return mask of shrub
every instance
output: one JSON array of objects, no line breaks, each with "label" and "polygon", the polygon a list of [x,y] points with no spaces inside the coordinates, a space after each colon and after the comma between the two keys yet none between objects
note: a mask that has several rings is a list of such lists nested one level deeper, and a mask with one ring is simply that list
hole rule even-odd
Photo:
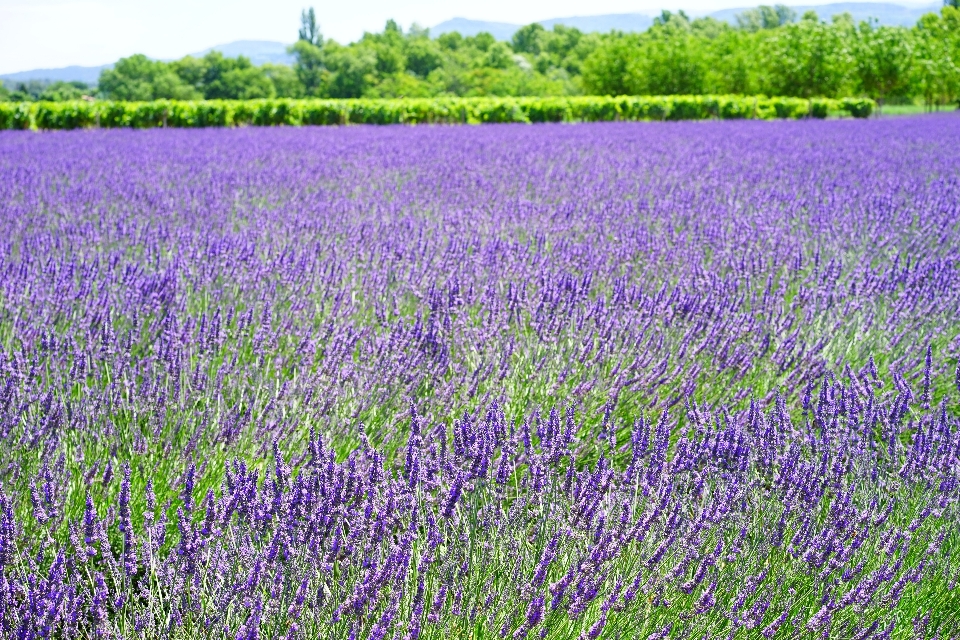
[{"label": "shrub", "polygon": [[116,128],[199,127],[302,125],[379,124],[549,122],[644,120],[758,119],[813,117],[824,118],[831,112],[844,111],[857,118],[870,117],[875,103],[867,98],[834,99],[749,96],[678,95],[674,96],[634,96],[427,98],[390,99],[280,99],[184,101],[116,102],[0,103],[0,129],[72,129],[88,127]]}]

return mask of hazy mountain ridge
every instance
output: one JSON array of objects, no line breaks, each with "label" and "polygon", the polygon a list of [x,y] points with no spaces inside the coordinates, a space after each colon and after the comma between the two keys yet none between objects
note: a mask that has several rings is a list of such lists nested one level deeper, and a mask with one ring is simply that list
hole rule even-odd
[{"label": "hazy mountain ridge", "polygon": [[293,65],[294,57],[286,52],[290,44],[270,41],[250,40],[242,40],[212,47],[197,53],[189,54],[195,57],[201,57],[212,51],[219,51],[226,57],[236,57],[242,55],[250,59],[253,64],[258,66],[267,63]]},{"label": "hazy mountain ridge", "polygon": [[[824,20],[828,20],[835,14],[850,13],[856,22],[873,19],[880,25],[913,26],[923,14],[939,11],[940,3],[921,6],[906,6],[889,3],[853,2],[843,2],[820,5],[790,5],[799,16],[812,9]],[[607,32],[614,29],[626,32],[644,31],[651,25],[654,16],[636,13],[592,16],[575,16],[537,21],[548,29],[557,24],[578,28],[582,31],[594,31]],[[509,40],[515,31],[524,25],[508,23],[480,21],[459,17],[441,23],[430,29],[433,36],[452,31],[458,31],[463,35],[474,35],[486,30],[500,40]],[[705,15],[734,24],[737,15],[754,7],[740,7],[715,11]],[[691,14],[698,17],[702,14]]]},{"label": "hazy mountain ridge", "polygon": [[97,66],[73,66],[51,69],[37,69],[7,74],[0,76],[0,80],[5,81],[8,86],[13,83],[35,81],[57,81],[70,82],[77,81],[89,84],[96,83],[102,70],[112,68],[112,64]]},{"label": "hazy mountain ridge", "polygon": [[[218,51],[227,57],[247,56],[255,66],[267,63],[292,65],[293,57],[286,52],[288,44],[270,41],[250,40],[241,40],[212,47],[199,52],[188,54],[194,57],[201,57],[212,51]],[[97,82],[101,71],[112,68],[113,63],[97,66],[74,66],[52,69],[38,69],[0,75],[0,79],[8,84],[33,80],[46,81],[62,81],[66,82],[77,81],[93,84]]]},{"label": "hazy mountain ridge", "polygon": [[[821,19],[829,20],[832,16],[849,12],[857,23],[871,19],[876,19],[879,25],[898,26],[914,26],[922,15],[932,12],[938,12],[943,4],[939,3],[921,6],[908,6],[885,3],[874,3],[844,2],[822,5],[790,5],[799,17],[808,10],[816,11]],[[735,23],[736,15],[750,8],[736,8],[716,11],[709,14],[710,17],[731,23]]]},{"label": "hazy mountain ridge", "polygon": [[[914,25],[923,14],[940,9],[940,3],[921,6],[907,6],[888,3],[867,3],[843,2],[820,5],[808,5],[790,6],[800,15],[809,10],[816,11],[823,20],[848,11],[856,21],[875,19],[880,25]],[[627,32],[645,31],[652,24],[653,16],[637,13],[628,13],[546,19],[538,22],[549,29],[558,23],[585,31],[607,32],[615,29]],[[292,65],[293,59],[286,50],[289,45],[281,42],[253,40],[241,40],[215,46],[190,55],[200,57],[213,50],[219,51],[228,57],[247,56],[255,66],[267,63]],[[0,75],[0,80],[8,84],[33,80],[50,81],[78,81],[90,84],[96,83],[102,70],[112,68],[112,64],[96,66],[71,66],[53,69],[38,69]],[[465,36],[474,35],[483,31],[489,32],[499,40],[509,40],[521,24],[475,20],[457,17],[430,28],[431,35],[435,36],[452,31],[458,31]],[[752,7],[718,10],[706,15],[734,24],[736,15]]]}]

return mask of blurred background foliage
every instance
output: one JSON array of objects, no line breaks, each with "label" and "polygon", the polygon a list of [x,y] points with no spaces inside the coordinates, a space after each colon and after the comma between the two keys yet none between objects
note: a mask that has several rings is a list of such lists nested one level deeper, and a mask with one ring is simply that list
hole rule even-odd
[{"label": "blurred background foliage", "polygon": [[395,98],[399,97],[731,94],[812,97],[868,96],[883,104],[951,105],[960,97],[960,10],[948,3],[939,14],[928,13],[913,27],[881,26],[866,22],[856,24],[849,14],[836,15],[827,23],[811,11],[801,16],[787,6],[761,6],[738,15],[734,25],[708,17],[692,19],[683,12],[665,12],[643,33],[588,33],[558,24],[549,30],[536,23],[518,29],[510,42],[497,41],[489,32],[465,37],[454,31],[432,39],[428,30],[414,25],[406,31],[391,19],[380,33],[366,33],[358,41],[344,45],[323,37],[314,9],[302,12],[298,41],[289,48],[295,59],[294,66],[271,64],[255,66],[246,57],[228,58],[218,52],[166,62],[134,54],[102,72],[98,84],[33,82],[0,88],[0,101],[75,100],[83,96],[116,100],[302,98]]}]

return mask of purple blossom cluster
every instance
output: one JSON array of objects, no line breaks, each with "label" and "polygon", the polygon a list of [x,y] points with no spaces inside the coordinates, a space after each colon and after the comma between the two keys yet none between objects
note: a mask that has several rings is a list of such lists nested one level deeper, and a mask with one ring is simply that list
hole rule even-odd
[{"label": "purple blossom cluster", "polygon": [[0,140],[0,633],[5,637],[281,638],[410,639],[464,636],[514,638],[960,638],[960,319],[960,124],[945,116],[898,121],[738,122],[462,127],[4,133]]}]

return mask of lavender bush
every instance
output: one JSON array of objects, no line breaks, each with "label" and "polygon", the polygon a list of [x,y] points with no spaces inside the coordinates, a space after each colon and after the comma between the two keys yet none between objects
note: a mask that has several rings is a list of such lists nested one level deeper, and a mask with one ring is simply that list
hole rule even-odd
[{"label": "lavender bush", "polygon": [[752,122],[392,128],[2,133],[0,143],[0,635],[12,638],[513,638],[960,638],[960,368],[960,122],[936,116],[902,121]]}]

